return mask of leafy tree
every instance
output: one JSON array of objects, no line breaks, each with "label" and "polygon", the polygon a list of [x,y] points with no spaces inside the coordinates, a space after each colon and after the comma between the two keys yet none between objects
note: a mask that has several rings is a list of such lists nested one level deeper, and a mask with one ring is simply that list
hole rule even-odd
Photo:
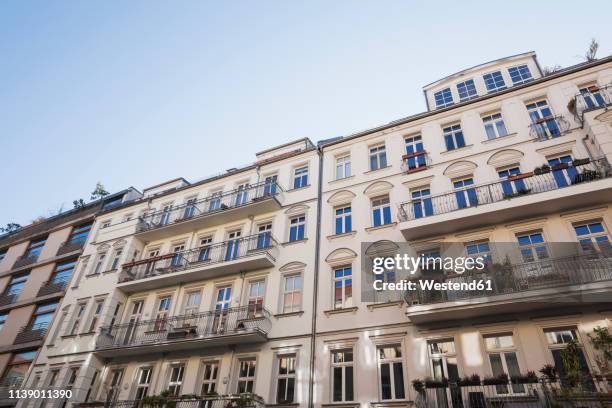
[{"label": "leafy tree", "polygon": [[596,55],[599,47],[599,43],[593,38],[590,43],[586,53],[584,57],[588,63],[589,62],[596,60]]},{"label": "leafy tree", "polygon": [[8,222],[5,227],[0,227],[0,232],[4,233],[8,233],[13,232],[21,228],[21,225],[17,223],[12,222]]},{"label": "leafy tree", "polygon": [[108,195],[109,195],[109,193],[101,182],[97,182],[95,189],[91,194],[90,200],[95,200],[100,199]]},{"label": "leafy tree", "polygon": [[74,209],[76,209],[83,208],[85,205],[85,201],[82,199],[77,199],[79,200],[74,200],[73,203]]},{"label": "leafy tree", "polygon": [[588,334],[589,339],[593,345],[594,349],[598,351],[601,355],[596,357],[596,362],[603,374],[610,372],[610,364],[612,361],[612,336],[606,327],[594,327],[594,334]]}]

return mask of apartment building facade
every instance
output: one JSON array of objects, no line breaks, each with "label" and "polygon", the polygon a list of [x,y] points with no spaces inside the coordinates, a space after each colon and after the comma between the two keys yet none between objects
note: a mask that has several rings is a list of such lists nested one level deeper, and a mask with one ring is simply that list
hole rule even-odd
[{"label": "apartment building facade", "polygon": [[127,190],[87,204],[82,207],[47,218],[0,237],[0,311],[0,392],[0,405],[14,405],[15,401],[8,400],[8,390],[20,387],[42,345],[50,325],[57,311],[90,232],[96,213],[106,208],[111,208],[130,198],[132,191]]},{"label": "apartment building facade", "polygon": [[[68,388],[74,391],[70,403],[78,402],[139,400],[169,391],[173,396],[254,393],[279,404],[307,405],[316,221],[318,166],[317,149],[307,138],[281,146],[258,153],[254,164],[194,183],[179,178],[144,190],[142,199],[97,216],[93,229],[93,236],[83,253],[78,271],[64,300],[45,347],[35,365],[30,387]],[[67,401],[57,400],[46,404],[64,405]]]},{"label": "apartment building facade", "polygon": [[[561,371],[560,352],[572,339],[579,342],[581,370],[601,373],[597,352],[588,339],[596,327],[610,327],[610,264],[607,250],[611,225],[612,181],[609,165],[612,153],[612,57],[582,64],[543,76],[534,53],[525,53],[473,67],[423,87],[429,111],[357,134],[323,141],[316,147],[306,138],[259,153],[254,164],[193,183],[179,178],[144,190],[142,198],[98,215],[74,276],[29,379],[28,388],[72,389],[73,399],[45,401],[47,407],[81,403],[114,405],[160,394],[204,396],[255,393],[269,406],[372,407],[408,406],[423,396],[411,386],[415,379],[453,380],[474,374],[484,377],[524,374],[552,363]],[[390,255],[407,246],[411,254],[483,256],[506,273],[492,293],[472,292],[461,294],[393,291],[375,292],[370,299],[362,264],[374,254]],[[447,388],[432,395],[433,406],[470,406],[468,397]],[[494,398],[528,395],[524,388],[512,386],[491,391]],[[441,282],[461,282],[462,277],[445,273]],[[390,283],[400,278],[393,271],[382,278]],[[593,383],[594,390],[607,391],[607,384]],[[23,406],[40,406],[41,401],[23,401]]]}]

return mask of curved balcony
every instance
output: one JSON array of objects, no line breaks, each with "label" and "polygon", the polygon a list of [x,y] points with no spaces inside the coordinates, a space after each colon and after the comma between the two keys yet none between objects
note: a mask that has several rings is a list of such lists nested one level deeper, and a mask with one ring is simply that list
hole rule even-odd
[{"label": "curved balcony", "polygon": [[19,295],[20,294],[14,293],[3,293],[0,297],[0,306],[4,306],[9,305],[15,303]]},{"label": "curved balcony", "polygon": [[418,152],[410,153],[402,156],[402,161],[401,168],[405,173],[410,174],[425,170],[431,163],[430,157],[426,151],[420,151]]},{"label": "curved balcony", "polygon": [[559,137],[568,132],[570,127],[569,123],[562,115],[556,115],[542,118],[535,121],[530,125],[530,134],[536,141],[543,141]]},{"label": "curved balcony", "polygon": [[247,187],[209,196],[203,199],[173,207],[170,207],[142,216],[137,227],[137,235],[142,239],[150,241],[195,230],[207,226],[213,226],[245,218],[251,215],[266,213],[281,208],[283,190],[277,182],[261,182]]},{"label": "curved balcony", "polygon": [[44,282],[41,286],[38,292],[37,296],[42,297],[40,296],[45,296],[55,294],[60,294],[65,291],[69,281],[67,278],[62,280],[53,280]]},{"label": "curved balcony", "polygon": [[166,317],[111,326],[102,327],[96,342],[96,352],[103,356],[116,356],[152,353],[239,344],[264,342],[271,327],[270,313],[260,305],[250,305],[236,308],[170,317]]},{"label": "curved balcony", "polygon": [[612,201],[612,173],[608,162],[605,158],[596,160],[581,159],[551,167],[547,165],[536,169],[532,172],[512,176],[506,179],[486,184],[470,186],[435,195],[426,196],[400,204],[398,215],[400,229],[407,241],[474,228],[555,212],[570,210],[591,205],[598,205]]},{"label": "curved balcony", "polygon": [[123,264],[117,287],[127,293],[153,289],[222,276],[266,268],[274,266],[278,255],[278,242],[269,234],[258,234],[180,252],[168,254],[135,262]]},{"label": "curved balcony", "polygon": [[87,237],[81,239],[68,241],[63,242],[58,249],[56,256],[58,256],[70,253],[77,251],[81,251],[83,248]]},{"label": "curved balcony", "polygon": [[15,337],[14,344],[20,344],[33,342],[38,341],[42,341],[47,332],[48,328],[48,322],[36,324],[22,327]]},{"label": "curved balcony", "polygon": [[597,254],[593,253],[515,264],[508,263],[488,265],[483,272],[458,274],[454,273],[437,273],[427,278],[441,283],[466,284],[475,281],[491,281],[491,291],[485,286],[467,290],[446,290],[424,289],[418,284],[419,278],[414,279],[417,283],[416,290],[404,292],[407,305],[407,314],[413,323],[427,323],[443,320],[469,318],[507,313],[518,313],[550,307],[555,309],[568,304],[573,305],[589,303],[609,302],[612,289],[612,253]]},{"label": "curved balcony", "polygon": [[161,408],[236,408],[265,408],[265,403],[261,398],[253,394],[227,395],[214,395],[185,398],[184,396],[176,399],[170,398],[167,403],[148,404],[141,400],[98,401],[83,403],[75,403],[74,406],[80,408],[95,408],[99,407],[112,408],[151,408],[154,406]]},{"label": "curved balcony", "polygon": [[584,114],[587,112],[594,111],[600,109],[609,109],[612,105],[612,84],[600,87],[595,85],[587,88],[581,93],[577,94],[568,106],[568,109],[575,114],[576,119],[582,123],[584,120]]}]

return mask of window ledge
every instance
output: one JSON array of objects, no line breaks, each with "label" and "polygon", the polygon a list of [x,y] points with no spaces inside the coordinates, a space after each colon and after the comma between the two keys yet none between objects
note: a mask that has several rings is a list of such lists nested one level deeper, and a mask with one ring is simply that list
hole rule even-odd
[{"label": "window ledge", "polygon": [[321,407],[326,408],[357,408],[361,405],[359,403],[351,402],[337,402],[333,403],[321,404]]},{"label": "window ledge", "polygon": [[380,303],[367,304],[367,308],[370,310],[389,307],[397,307],[401,308],[404,302],[400,300],[401,301],[392,301]]},{"label": "window ledge", "polygon": [[75,334],[70,334],[68,335],[64,335],[60,336],[60,338],[65,339],[71,338],[75,338],[79,335]]},{"label": "window ledge", "polygon": [[473,146],[473,144],[471,144],[463,147],[451,150],[444,151],[439,154],[443,155],[446,155],[462,151],[471,149]]},{"label": "window ledge", "polygon": [[327,236],[328,241],[329,240],[332,240],[350,236],[354,236],[357,232],[355,231],[352,231],[348,232],[339,234],[335,234]]},{"label": "window ledge", "polygon": [[101,272],[101,274],[108,274],[113,273],[118,271],[118,269],[112,269],[108,270]]},{"label": "window ledge", "polygon": [[296,188],[294,188],[286,190],[286,192],[292,192],[305,189],[311,186],[312,185],[308,184],[307,185]]},{"label": "window ledge", "polygon": [[292,241],[288,241],[281,244],[283,246],[293,245],[295,244],[304,243],[309,240],[307,239],[309,238],[305,238],[303,239]]},{"label": "window ledge", "polygon": [[516,131],[515,133],[510,133],[504,136],[499,137],[492,139],[487,139],[482,141],[483,144],[487,144],[497,142],[497,141],[509,139],[516,136],[517,135]]},{"label": "window ledge", "polygon": [[277,318],[284,318],[289,317],[300,316],[304,314],[304,313],[303,309],[302,311],[292,312],[283,313],[275,314],[274,317]]},{"label": "window ledge", "polygon": [[329,181],[328,184],[339,183],[343,181],[349,180],[355,177],[355,176],[353,173],[352,175],[342,178],[338,179],[334,179]]},{"label": "window ledge", "polygon": [[390,400],[388,401],[378,401],[370,402],[370,406],[375,408],[398,407],[405,407],[414,405],[412,400]]},{"label": "window ledge", "polygon": [[323,313],[327,316],[338,314],[349,313],[355,313],[358,309],[357,305],[356,307],[341,308],[337,309],[332,309],[324,311]]},{"label": "window ledge", "polygon": [[380,225],[381,226],[369,227],[365,229],[368,233],[377,231],[383,229],[391,228],[395,228],[397,224],[397,222],[392,222],[392,223]]},{"label": "window ledge", "polygon": [[94,331],[89,331],[91,332],[86,332],[80,333],[80,336],[91,336],[96,334],[96,332]]},{"label": "window ledge", "polygon": [[390,165],[386,165],[388,166],[378,168],[378,169],[369,170],[363,173],[364,174],[369,174],[380,171],[386,169],[393,167]]},{"label": "window ledge", "polygon": [[293,407],[298,407],[299,405],[299,403],[286,403],[284,404],[265,404],[266,407],[277,408],[283,408],[288,407],[286,408]]}]

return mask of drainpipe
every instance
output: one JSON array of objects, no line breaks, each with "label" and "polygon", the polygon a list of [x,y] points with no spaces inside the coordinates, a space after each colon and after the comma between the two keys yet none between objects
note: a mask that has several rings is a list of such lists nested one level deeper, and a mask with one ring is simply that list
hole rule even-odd
[{"label": "drainpipe", "polygon": [[320,247],[321,225],[322,188],[323,182],[323,156],[322,147],[318,147],[317,152],[319,160],[318,187],[317,188],[317,219],[315,243],[315,256],[314,279],[314,288],[312,310],[311,334],[309,378],[308,399],[308,408],[314,408],[314,398],[313,394],[314,386],[315,358],[316,347],[315,343],[316,339],[316,325],[318,301],[318,281],[319,269]]}]

